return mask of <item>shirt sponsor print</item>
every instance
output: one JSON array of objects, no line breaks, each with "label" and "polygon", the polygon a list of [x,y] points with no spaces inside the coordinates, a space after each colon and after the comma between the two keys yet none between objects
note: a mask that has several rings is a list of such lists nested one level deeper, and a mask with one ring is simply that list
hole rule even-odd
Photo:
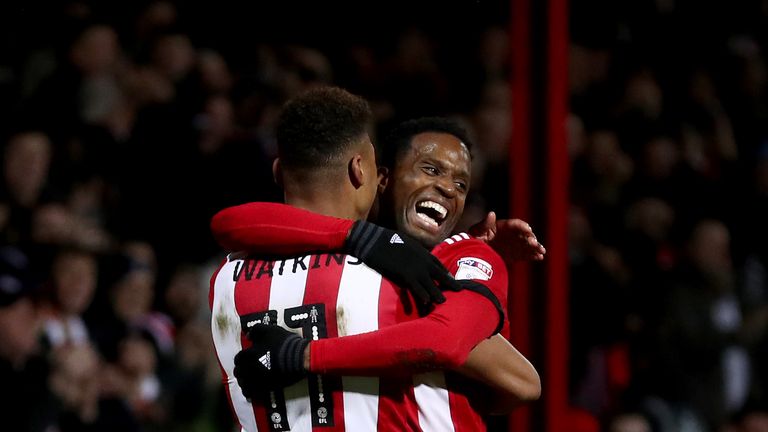
[{"label": "shirt sponsor print", "polygon": [[487,261],[474,257],[462,257],[457,262],[458,269],[455,275],[455,279],[460,280],[472,279],[483,280],[490,280],[493,275],[493,268]]}]

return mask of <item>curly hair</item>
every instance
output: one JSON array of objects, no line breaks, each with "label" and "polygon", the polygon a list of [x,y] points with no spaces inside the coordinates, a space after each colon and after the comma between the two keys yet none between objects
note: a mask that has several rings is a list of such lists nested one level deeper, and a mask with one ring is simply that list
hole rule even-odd
[{"label": "curly hair", "polygon": [[451,135],[459,139],[467,148],[471,155],[472,143],[466,130],[457,122],[451,119],[442,117],[425,117],[406,121],[396,126],[387,134],[382,142],[380,164],[390,169],[394,169],[396,163],[410,147],[412,138],[418,134],[431,132],[436,133],[443,133]]},{"label": "curly hair", "polygon": [[284,107],[279,117],[276,129],[279,156],[284,167],[291,169],[316,169],[332,167],[340,163],[343,155],[367,130],[372,121],[372,114],[367,101],[340,88],[334,87],[317,87],[290,100]]}]

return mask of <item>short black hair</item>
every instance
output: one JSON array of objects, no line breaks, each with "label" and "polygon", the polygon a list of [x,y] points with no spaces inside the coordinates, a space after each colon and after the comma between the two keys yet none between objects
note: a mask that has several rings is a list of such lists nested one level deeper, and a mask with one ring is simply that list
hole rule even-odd
[{"label": "short black hair", "polygon": [[292,99],[284,106],[277,123],[276,134],[279,157],[283,166],[289,169],[303,169],[326,168],[339,163],[341,157],[367,130],[372,121],[372,112],[366,100],[337,87],[316,87]]},{"label": "short black hair", "polygon": [[449,118],[441,117],[425,117],[406,121],[396,126],[387,134],[382,142],[380,164],[392,170],[396,163],[409,148],[413,137],[422,133],[445,133],[454,136],[464,143],[471,155],[471,150],[473,145],[466,130],[456,121]]}]

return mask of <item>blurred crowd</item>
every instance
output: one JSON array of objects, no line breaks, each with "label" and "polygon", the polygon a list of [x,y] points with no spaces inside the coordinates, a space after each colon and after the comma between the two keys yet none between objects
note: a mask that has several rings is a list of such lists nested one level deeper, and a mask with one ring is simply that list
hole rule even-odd
[{"label": "blurred crowd", "polygon": [[569,150],[572,162],[570,229],[571,285],[572,403],[610,423],[611,431],[648,430],[677,431],[768,431],[768,246],[765,223],[768,216],[768,102],[766,64],[768,3],[764,1],[728,2],[657,1],[620,5],[595,0],[573,3],[570,73],[571,104]]},{"label": "blurred crowd", "polygon": [[[312,86],[335,83],[370,100],[380,131],[399,121],[423,115],[447,115],[459,119],[475,138],[473,180],[463,225],[480,220],[487,209],[508,217],[507,154],[511,130],[508,4],[490,2],[446,16],[464,24],[460,31],[431,18],[430,7],[404,11],[371,4],[365,19],[352,19],[315,5],[299,17],[287,6],[170,1],[100,2],[82,1],[36,1],[0,14],[0,71],[2,176],[0,184],[0,411],[13,430],[79,431],[228,430],[232,424],[209,335],[208,278],[223,255],[208,233],[208,219],[219,208],[248,201],[282,199],[271,175],[276,114],[285,100]],[[621,431],[754,432],[768,429],[768,230],[763,225],[768,219],[768,1],[738,3],[659,0],[620,5],[608,1],[584,0],[571,5],[569,152],[572,162],[570,229],[571,285],[571,404],[592,430]]]}]

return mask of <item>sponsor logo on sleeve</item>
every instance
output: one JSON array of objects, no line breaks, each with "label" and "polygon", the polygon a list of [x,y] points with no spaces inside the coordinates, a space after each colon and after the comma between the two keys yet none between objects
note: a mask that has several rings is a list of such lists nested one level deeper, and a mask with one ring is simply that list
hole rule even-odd
[{"label": "sponsor logo on sleeve", "polygon": [[481,259],[473,257],[463,257],[457,261],[458,270],[455,275],[455,279],[460,280],[470,279],[489,280],[493,275],[493,268],[489,263]]}]

